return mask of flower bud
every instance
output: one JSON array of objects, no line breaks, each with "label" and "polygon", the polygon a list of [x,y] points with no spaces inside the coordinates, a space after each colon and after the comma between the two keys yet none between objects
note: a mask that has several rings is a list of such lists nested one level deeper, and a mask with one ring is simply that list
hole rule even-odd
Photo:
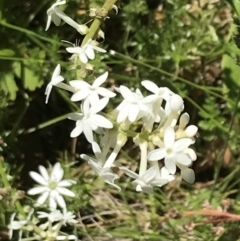
[{"label": "flower bud", "polygon": [[105,34],[101,29],[98,31],[97,38],[99,39],[103,39],[104,42],[105,38]]},{"label": "flower bud", "polygon": [[189,136],[190,138],[195,136],[198,130],[198,127],[194,125],[192,125],[188,126],[185,130],[185,132],[188,138]]},{"label": "flower bud", "polygon": [[85,25],[81,24],[80,26],[79,24],[76,30],[82,35],[86,35],[89,31],[89,28]]}]

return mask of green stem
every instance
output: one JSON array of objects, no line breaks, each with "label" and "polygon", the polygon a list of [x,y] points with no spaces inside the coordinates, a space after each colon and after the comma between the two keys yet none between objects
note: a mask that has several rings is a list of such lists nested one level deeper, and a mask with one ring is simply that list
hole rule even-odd
[{"label": "green stem", "polygon": [[[96,17],[91,26],[88,33],[83,40],[82,44],[80,45],[82,46],[87,43],[87,42],[89,39],[93,39],[99,29],[102,22],[104,18],[104,16],[100,18]],[[102,8],[102,13],[103,11],[106,18],[109,11],[110,11],[112,7],[117,1],[118,0],[106,0]]]},{"label": "green stem", "polygon": [[[5,188],[11,188],[11,186],[7,178],[7,175],[4,169],[3,165],[3,161],[0,160],[0,175],[1,177]],[[20,214],[23,214],[21,215],[25,216],[25,214],[22,206],[20,202],[18,201],[20,200],[16,200],[15,203],[15,205]]]}]

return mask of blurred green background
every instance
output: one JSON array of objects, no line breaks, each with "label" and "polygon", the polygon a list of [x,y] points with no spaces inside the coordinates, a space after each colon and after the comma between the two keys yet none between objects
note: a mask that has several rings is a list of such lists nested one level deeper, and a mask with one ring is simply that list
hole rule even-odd
[{"label": "blurred green background", "polygon": [[[119,13],[111,12],[101,26],[106,38],[101,44],[108,52],[92,61],[95,66],[95,76],[108,69],[110,75],[108,86],[124,84],[131,87],[141,88],[141,81],[146,79],[151,80],[160,86],[166,86],[183,97],[185,102],[185,111],[190,114],[191,122],[200,128],[194,148],[199,156],[193,167],[196,174],[196,183],[192,185],[177,181],[151,195],[135,193],[127,178],[122,180],[122,194],[118,193],[102,183],[99,179],[93,179],[90,184],[83,172],[91,172],[78,155],[82,153],[91,153],[91,149],[83,137],[78,138],[75,152],[70,135],[74,123],[66,119],[66,114],[77,109],[71,102],[68,94],[56,88],[52,92],[48,105],[45,104],[44,91],[57,64],[61,62],[62,74],[66,80],[75,79],[75,71],[70,70],[69,54],[64,50],[69,45],[60,41],[65,40],[73,43],[84,38],[63,22],[59,28],[52,24],[49,30],[45,32],[47,16],[46,12],[53,2],[49,0],[0,0],[0,156],[5,162],[8,172],[14,176],[12,185],[23,191],[33,185],[28,176],[28,170],[36,170],[37,165],[42,164],[53,163],[59,160],[66,163],[76,159],[75,172],[82,184],[78,189],[80,200],[74,206],[78,209],[82,222],[80,229],[82,240],[210,240],[231,241],[240,240],[239,218],[202,212],[205,208],[239,214],[240,184],[240,106],[239,102],[240,90],[240,69],[239,65],[240,49],[240,35],[239,30],[240,2],[236,0],[183,0],[179,1],[163,0],[122,0],[117,3]],[[89,8],[103,6],[104,0],[68,0],[62,10],[79,23],[86,23],[89,19]],[[127,144],[120,157],[123,162],[130,161],[136,166],[139,155],[137,147]],[[4,231],[6,224],[6,218],[2,213],[0,225]],[[0,213],[7,208],[2,201],[0,205]],[[191,210],[201,210],[201,212],[185,213]],[[110,54],[110,50],[115,50],[115,55]],[[0,232],[0,241],[5,234]]]}]

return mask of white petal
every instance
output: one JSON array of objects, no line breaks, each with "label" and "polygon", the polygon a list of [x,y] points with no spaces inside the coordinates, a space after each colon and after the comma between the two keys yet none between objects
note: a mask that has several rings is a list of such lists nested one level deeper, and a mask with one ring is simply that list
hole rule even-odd
[{"label": "white petal", "polygon": [[31,188],[30,191],[29,189],[27,193],[30,195],[34,195],[42,193],[48,191],[48,189],[49,188],[40,186],[38,187]]},{"label": "white petal", "polygon": [[89,96],[89,100],[92,107],[93,106],[97,103],[98,103],[99,99],[99,97],[96,91],[91,91]]},{"label": "white petal", "polygon": [[190,138],[195,136],[198,130],[198,127],[194,125],[189,125],[191,126],[188,126],[185,130],[187,136],[190,137]]},{"label": "white petal", "polygon": [[83,131],[83,123],[81,122],[79,122],[73,130],[70,135],[70,137],[74,138],[79,136]]},{"label": "white petal", "polygon": [[61,9],[55,8],[55,12],[57,15],[58,16],[65,22],[72,27],[76,29],[78,28],[79,24],[72,19],[60,10]]},{"label": "white petal", "polygon": [[89,91],[85,89],[84,90],[80,90],[73,94],[71,98],[72,101],[80,101],[84,99],[89,95]]},{"label": "white petal", "polygon": [[108,76],[108,71],[105,72],[105,73],[101,75],[96,79],[95,80],[92,85],[92,87],[94,87],[95,88],[100,86],[101,85],[107,80]]},{"label": "white petal", "polygon": [[75,197],[75,193],[66,188],[62,187],[57,187],[57,190],[60,194],[72,197]]},{"label": "white petal", "polygon": [[162,159],[167,155],[166,150],[165,148],[160,148],[155,150],[154,150],[149,153],[148,156],[148,160],[151,161],[157,161]]},{"label": "white petal", "polygon": [[39,197],[36,201],[36,203],[37,205],[41,205],[45,202],[49,195],[49,192],[45,192],[40,196]]},{"label": "white petal", "polygon": [[156,84],[151,81],[147,80],[145,80],[141,82],[142,86],[146,87],[145,88],[151,92],[156,94],[157,93],[159,88]]},{"label": "white petal", "polygon": [[90,122],[99,127],[106,128],[113,128],[113,124],[106,118],[98,114],[95,114],[91,116]]},{"label": "white petal", "polygon": [[52,15],[52,20],[56,26],[59,26],[61,24],[61,20],[58,16],[58,14],[57,16],[54,12]]},{"label": "white petal", "polygon": [[188,113],[183,113],[185,114],[182,114],[179,120],[179,129],[185,129],[185,128],[189,122],[189,120],[190,118]]},{"label": "white petal", "polygon": [[154,166],[150,168],[140,177],[142,179],[148,184],[155,179],[159,171],[159,167],[158,166]]},{"label": "white petal", "polygon": [[77,240],[77,237],[74,235],[65,235],[67,236],[63,235],[58,235],[56,238],[56,240],[65,240],[63,241],[68,240]]},{"label": "white petal", "polygon": [[169,101],[170,107],[171,110],[174,111],[179,111],[179,110],[181,111],[184,107],[183,100],[180,96],[175,94],[175,95],[172,96]]},{"label": "white petal", "polygon": [[171,127],[167,127],[164,133],[164,140],[165,148],[168,149],[168,148],[171,149],[175,141],[175,132],[173,128]]},{"label": "white petal", "polygon": [[55,210],[57,208],[57,204],[56,200],[55,196],[56,198],[55,194],[56,193],[52,191],[50,196],[49,199],[49,206],[51,210]]},{"label": "white petal", "polygon": [[122,94],[123,98],[130,102],[134,101],[135,100],[133,92],[127,87],[122,85],[120,87],[121,96]]},{"label": "white petal", "polygon": [[129,121],[133,123],[134,122],[136,121],[139,113],[139,106],[135,104],[131,104],[131,106],[129,110],[129,114],[128,117]]},{"label": "white petal", "polygon": [[85,64],[88,62],[88,59],[85,53],[83,52],[79,54],[79,58],[82,63]]},{"label": "white petal", "polygon": [[118,168],[124,172],[124,173],[130,177],[135,179],[139,178],[139,175],[125,167],[120,167]]},{"label": "white petal", "polygon": [[103,53],[104,53],[108,52],[104,49],[94,45],[94,44],[91,45],[92,49],[94,49],[96,51]]},{"label": "white petal", "polygon": [[51,18],[52,20],[51,16],[48,16],[47,22],[45,30],[46,32],[48,30],[51,24],[51,20],[52,22]]},{"label": "white petal", "polygon": [[49,99],[50,94],[52,89],[52,85],[50,82],[47,86],[45,91],[46,99],[45,103],[47,104]]},{"label": "white petal", "polygon": [[66,208],[66,204],[64,198],[63,199],[62,195],[57,194],[56,199],[56,200],[58,204],[61,208]]},{"label": "white petal", "polygon": [[80,80],[73,80],[69,82],[71,86],[72,86],[77,89],[81,90],[82,89],[89,89],[91,87],[86,81]]},{"label": "white petal", "polygon": [[112,98],[116,96],[116,94],[109,90],[103,87],[98,87],[96,91],[97,91],[98,94],[104,97]]},{"label": "white petal", "polygon": [[190,148],[187,148],[187,150],[186,148],[184,152],[188,154],[193,162],[194,161],[197,159],[197,156],[194,150]]},{"label": "white petal", "polygon": [[61,76],[56,76],[58,77],[54,77],[54,79],[52,81],[52,85],[56,85],[55,86],[57,85],[65,79]]},{"label": "white petal", "polygon": [[174,160],[181,164],[185,166],[187,166],[191,165],[192,161],[188,155],[184,153],[176,153],[174,158],[176,159]]},{"label": "white petal", "polygon": [[58,187],[68,187],[74,185],[72,184],[76,184],[76,181],[72,180],[62,180],[64,181],[60,181],[58,184]]},{"label": "white petal", "polygon": [[93,114],[95,114],[99,112],[105,108],[109,101],[109,98],[106,97],[101,99],[96,103],[94,103],[96,104],[92,106],[90,112]]},{"label": "white petal", "polygon": [[88,142],[92,143],[94,141],[93,137],[93,133],[91,128],[89,124],[85,122],[84,125],[83,131],[85,136],[88,141]]},{"label": "white petal", "polygon": [[92,50],[91,46],[89,46],[85,49],[85,53],[88,58],[88,59],[93,60],[95,58],[95,54],[93,48]]},{"label": "white petal", "polygon": [[173,159],[171,158],[165,157],[164,164],[165,162],[165,167],[166,167],[170,174],[175,174],[176,172],[176,165]]},{"label": "white petal", "polygon": [[80,54],[82,52],[82,48],[80,47],[69,47],[65,49],[67,50],[66,51],[70,53],[76,54]]},{"label": "white petal", "polygon": [[178,152],[180,152],[184,150],[188,147],[193,143],[193,140],[190,138],[184,138],[177,140],[173,145],[173,147],[172,148],[175,153]]},{"label": "white petal", "polygon": [[47,181],[49,180],[49,175],[45,167],[40,165],[38,168],[43,178]]},{"label": "white petal", "polygon": [[122,108],[119,113],[117,118],[117,122],[119,123],[125,121],[128,115],[129,111],[129,105],[127,102],[126,104],[122,106]]},{"label": "white petal", "polygon": [[50,174],[50,179],[53,181],[59,182],[62,178],[64,173],[60,163],[58,162],[56,163],[55,164],[52,169],[51,176]]},{"label": "white petal", "polygon": [[71,120],[78,121],[82,120],[84,116],[83,115],[82,113],[70,113],[66,116]]},{"label": "white petal", "polygon": [[193,170],[188,168],[185,168],[181,169],[181,175],[183,179],[187,182],[191,184],[195,182],[195,174]]},{"label": "white petal", "polygon": [[32,171],[29,172],[31,173],[29,173],[32,178],[33,179],[38,183],[42,185],[46,185],[44,186],[48,185],[48,183],[41,175],[36,172]]},{"label": "white petal", "polygon": [[52,79],[53,79],[60,75],[61,69],[61,68],[60,64],[58,64],[55,69],[52,75]]}]

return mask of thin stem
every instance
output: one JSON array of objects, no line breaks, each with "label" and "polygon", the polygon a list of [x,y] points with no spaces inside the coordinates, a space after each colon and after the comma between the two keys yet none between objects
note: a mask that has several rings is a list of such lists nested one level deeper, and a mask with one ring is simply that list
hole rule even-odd
[{"label": "thin stem", "polygon": [[121,149],[125,144],[127,140],[127,139],[126,135],[125,135],[121,133],[119,133],[117,138],[117,142],[115,147],[113,151],[109,157],[104,165],[104,168],[110,168],[114,162],[117,156]]},{"label": "thin stem", "polygon": [[96,17],[95,19],[91,25],[91,26],[88,33],[83,40],[81,46],[85,45],[89,39],[93,39],[97,33],[104,18],[105,16],[106,18],[109,11],[110,11],[112,7],[117,1],[118,0],[106,0],[101,10],[103,10],[100,12],[102,12],[104,16],[100,17],[102,18]]},{"label": "thin stem", "polygon": [[146,172],[147,168],[147,149],[148,145],[146,141],[140,141],[139,145],[141,152],[141,158],[140,163],[139,176],[141,176]]}]

